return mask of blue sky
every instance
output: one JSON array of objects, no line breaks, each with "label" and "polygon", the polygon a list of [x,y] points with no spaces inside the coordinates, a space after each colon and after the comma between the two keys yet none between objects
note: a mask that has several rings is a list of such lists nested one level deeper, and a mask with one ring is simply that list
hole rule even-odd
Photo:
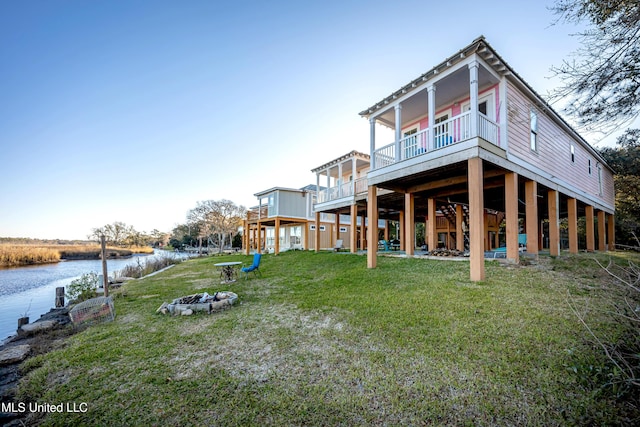
[{"label": "blue sky", "polygon": [[120,220],[142,231],[170,231],[199,200],[226,198],[248,207],[257,203],[254,193],[276,186],[296,188],[315,182],[311,169],[352,150],[369,151],[369,125],[358,114],[483,34],[507,62],[542,95],[557,85],[549,70],[578,46],[575,26],[550,24],[555,20],[545,2],[478,1],[439,2],[419,1],[203,1],[30,1],[0,2],[0,180],[0,236],[82,239],[95,227]]}]

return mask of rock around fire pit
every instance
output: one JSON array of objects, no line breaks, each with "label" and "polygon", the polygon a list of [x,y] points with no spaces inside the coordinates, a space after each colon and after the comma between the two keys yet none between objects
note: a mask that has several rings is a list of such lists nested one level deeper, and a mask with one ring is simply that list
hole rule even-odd
[{"label": "rock around fire pit", "polygon": [[216,292],[213,296],[207,293],[190,295],[175,299],[170,303],[163,303],[156,311],[156,313],[179,315],[190,315],[197,311],[207,312],[209,314],[216,311],[219,311],[233,305],[237,301],[238,295],[228,290],[223,292]]}]

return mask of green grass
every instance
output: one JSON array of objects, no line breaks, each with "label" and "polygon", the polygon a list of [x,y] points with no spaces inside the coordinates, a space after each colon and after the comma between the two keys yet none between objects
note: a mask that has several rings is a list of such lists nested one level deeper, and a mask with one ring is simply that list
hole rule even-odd
[{"label": "green grass", "polygon": [[[261,262],[262,277],[221,286],[213,263],[224,261],[251,261],[251,257],[238,255],[191,260],[155,276],[127,284],[126,296],[116,299],[117,321],[89,329],[70,338],[66,347],[26,361],[19,391],[20,401],[88,403],[87,414],[52,414],[32,421],[46,424],[149,425],[551,425],[621,422],[625,410],[613,399],[595,389],[583,367],[604,364],[598,348],[591,345],[583,328],[568,305],[598,307],[605,277],[589,255],[541,260],[540,264],[525,267],[486,263],[487,281],[470,283],[467,262],[379,257],[377,269],[366,269],[366,257],[342,253],[288,252],[277,256],[265,255]],[[193,293],[232,290],[240,296],[240,304],[217,314],[170,317],[154,313],[162,302]],[[616,329],[607,316],[598,315],[593,329]]]}]

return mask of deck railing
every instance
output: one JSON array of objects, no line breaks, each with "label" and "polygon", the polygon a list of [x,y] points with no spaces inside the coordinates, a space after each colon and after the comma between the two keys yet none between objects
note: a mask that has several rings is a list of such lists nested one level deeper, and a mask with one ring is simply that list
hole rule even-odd
[{"label": "deck railing", "polygon": [[264,219],[268,217],[268,205],[267,207],[266,205],[261,207],[261,209],[253,209],[249,211],[248,212],[248,221],[252,221],[260,219]]},{"label": "deck railing", "polygon": [[321,203],[339,199],[342,198],[349,197],[366,192],[368,188],[367,183],[367,177],[359,178],[354,181],[349,181],[337,186],[322,190],[318,193],[317,203]]},{"label": "deck railing", "polygon": [[433,128],[433,141],[429,144],[429,129],[424,129],[417,133],[403,137],[400,141],[389,144],[375,150],[373,154],[374,163],[373,168],[380,169],[400,161],[423,155],[472,138],[478,136],[495,145],[499,145],[499,125],[480,112],[477,117],[477,132],[472,132],[471,117],[471,110],[436,124]]}]

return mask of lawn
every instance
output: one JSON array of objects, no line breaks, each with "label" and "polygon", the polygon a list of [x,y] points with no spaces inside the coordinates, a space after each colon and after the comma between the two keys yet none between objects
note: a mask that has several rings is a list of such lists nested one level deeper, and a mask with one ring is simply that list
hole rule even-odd
[{"label": "lawn", "polygon": [[[126,295],[115,299],[117,317],[113,323],[92,327],[69,338],[63,348],[28,360],[23,366],[25,376],[19,388],[19,401],[87,404],[85,413],[50,414],[28,420],[45,424],[142,425],[553,425],[596,423],[625,423],[626,410],[589,378],[594,368],[605,365],[599,348],[593,345],[570,305],[589,313],[593,331],[615,331],[615,325],[598,309],[608,276],[598,269],[591,255],[542,259],[538,265],[506,266],[493,261],[486,264],[487,281],[470,283],[467,262],[380,257],[377,269],[366,269],[366,257],[344,253],[290,252],[262,257],[262,277],[221,286],[213,263],[224,261],[251,262],[251,257],[240,255],[204,258],[185,262],[157,275],[127,284]],[[161,303],[187,294],[228,290],[238,293],[240,304],[220,313],[173,317],[154,313]]]}]

